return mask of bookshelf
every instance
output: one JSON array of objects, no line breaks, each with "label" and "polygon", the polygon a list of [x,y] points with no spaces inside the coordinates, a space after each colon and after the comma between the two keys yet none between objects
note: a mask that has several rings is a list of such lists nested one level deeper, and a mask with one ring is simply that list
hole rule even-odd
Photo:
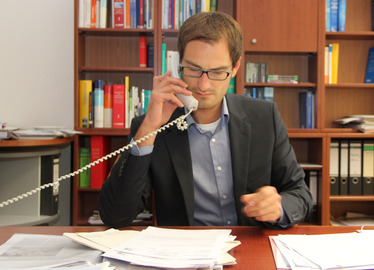
[{"label": "bookshelf", "polygon": [[[330,196],[329,162],[330,158],[330,143],[332,139],[341,138],[373,139],[374,135],[363,134],[351,129],[343,129],[334,123],[335,119],[342,118],[350,114],[373,114],[374,86],[363,83],[365,74],[368,48],[374,46],[374,34],[371,30],[371,0],[347,0],[346,32],[325,32],[325,0],[283,1],[238,0],[234,1],[218,1],[217,10],[225,12],[233,16],[243,28],[244,40],[244,48],[241,67],[236,78],[236,93],[242,95],[247,87],[274,87],[274,98],[289,132],[290,141],[294,148],[298,159],[305,171],[317,171],[318,181],[316,225],[330,225],[330,215],[336,216],[348,211],[357,211],[362,208],[365,213],[373,214],[374,196]],[[101,79],[115,83],[122,83],[124,76],[130,75],[130,83],[151,89],[153,75],[161,75],[161,51],[162,43],[166,43],[168,50],[176,50],[178,30],[162,28],[162,1],[154,1],[154,29],[99,29],[77,28],[78,0],[75,0],[75,79],[74,83],[75,107],[75,128],[83,133],[74,137],[74,168],[78,169],[79,146],[92,135],[102,135],[110,137],[110,149],[114,150],[124,145],[127,140],[129,129],[95,128],[79,128],[79,111],[78,86],[81,79]],[[75,177],[73,187],[73,225],[86,225],[88,218],[97,207],[99,189],[79,188],[79,177]],[[267,62],[269,74],[299,75],[299,84],[245,83],[245,62]],[[312,90],[315,95],[315,129],[299,129],[299,106],[298,93],[306,89]],[[324,46],[334,42],[340,43],[338,84],[324,84]],[[154,44],[154,68],[138,68],[138,40],[139,36],[146,36],[148,41]]]}]

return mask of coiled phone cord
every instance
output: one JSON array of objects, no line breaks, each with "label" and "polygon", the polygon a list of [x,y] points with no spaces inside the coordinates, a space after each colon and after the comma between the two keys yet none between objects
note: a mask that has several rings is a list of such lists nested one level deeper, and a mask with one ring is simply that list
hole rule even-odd
[{"label": "coiled phone cord", "polygon": [[172,126],[176,125],[179,130],[185,130],[188,128],[188,124],[185,119],[193,110],[191,109],[187,114],[183,115],[172,121],[166,124],[158,129],[143,137],[123,147],[118,149],[107,155],[90,163],[83,167],[75,171],[60,177],[54,181],[50,183],[45,184],[25,193],[12,198],[7,200],[0,203],[0,208],[1,208],[30,196],[46,188],[53,186],[57,188],[59,186],[59,182],[63,180],[68,178],[73,177],[94,166],[117,155],[118,155],[141,142],[142,142]]}]

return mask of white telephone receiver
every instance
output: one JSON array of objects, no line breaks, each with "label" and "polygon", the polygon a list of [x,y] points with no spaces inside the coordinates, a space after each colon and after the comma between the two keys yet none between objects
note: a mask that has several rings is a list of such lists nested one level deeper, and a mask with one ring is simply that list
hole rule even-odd
[{"label": "white telephone receiver", "polygon": [[[198,107],[198,101],[191,95],[192,96],[187,96],[182,94],[176,93],[176,95],[182,102],[189,111],[193,111],[197,109]],[[179,78],[179,59],[180,61],[179,53],[177,52],[173,52],[171,56],[171,76],[175,78]]]}]

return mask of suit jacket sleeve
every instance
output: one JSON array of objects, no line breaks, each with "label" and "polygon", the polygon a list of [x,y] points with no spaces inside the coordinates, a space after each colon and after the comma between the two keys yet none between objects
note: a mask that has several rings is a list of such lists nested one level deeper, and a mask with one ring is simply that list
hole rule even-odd
[{"label": "suit jacket sleeve", "polygon": [[[131,150],[126,150],[119,158],[113,167],[109,176],[103,184],[101,190],[99,198],[99,210],[100,216],[103,222],[110,227],[117,228],[127,226],[135,219],[137,215],[145,209],[149,197],[151,193],[151,187],[150,180],[147,174],[152,154],[144,156],[135,156],[130,154]],[[135,134],[143,118],[139,119],[133,119],[131,126],[131,132],[129,138],[132,138],[132,134]]]},{"label": "suit jacket sleeve", "polygon": [[273,185],[277,188],[282,198],[282,206],[285,214],[289,221],[288,227],[292,226],[306,219],[310,214],[312,210],[312,201],[311,194],[304,180],[305,175],[304,172],[298,163],[293,149],[289,142],[288,132],[274,103],[273,111],[274,117],[274,129],[276,134],[272,162],[272,176],[271,176]]}]

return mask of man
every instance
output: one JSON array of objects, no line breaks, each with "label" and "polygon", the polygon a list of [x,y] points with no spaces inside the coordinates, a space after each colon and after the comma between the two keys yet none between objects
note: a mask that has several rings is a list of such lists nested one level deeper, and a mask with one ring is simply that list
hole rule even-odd
[{"label": "man", "polygon": [[147,114],[132,121],[130,138],[137,140],[150,133],[187,112],[175,94],[193,95],[198,101],[198,109],[186,118],[189,126],[187,131],[181,131],[173,126],[144,141],[122,154],[113,167],[110,175],[103,185],[99,200],[99,212],[104,223],[112,227],[122,227],[130,224],[145,207],[153,191],[157,225],[186,226],[262,225],[274,228],[286,228],[304,220],[310,214],[312,207],[311,195],[304,181],[304,174],[297,162],[288,138],[287,130],[274,103],[232,94],[226,94],[230,79],[235,76],[240,66],[242,50],[242,33],[238,24],[229,16],[219,12],[197,13],[185,21],[180,30],[178,41],[178,50],[180,54],[182,79],[172,78],[169,71],[162,76],[155,77]]}]

